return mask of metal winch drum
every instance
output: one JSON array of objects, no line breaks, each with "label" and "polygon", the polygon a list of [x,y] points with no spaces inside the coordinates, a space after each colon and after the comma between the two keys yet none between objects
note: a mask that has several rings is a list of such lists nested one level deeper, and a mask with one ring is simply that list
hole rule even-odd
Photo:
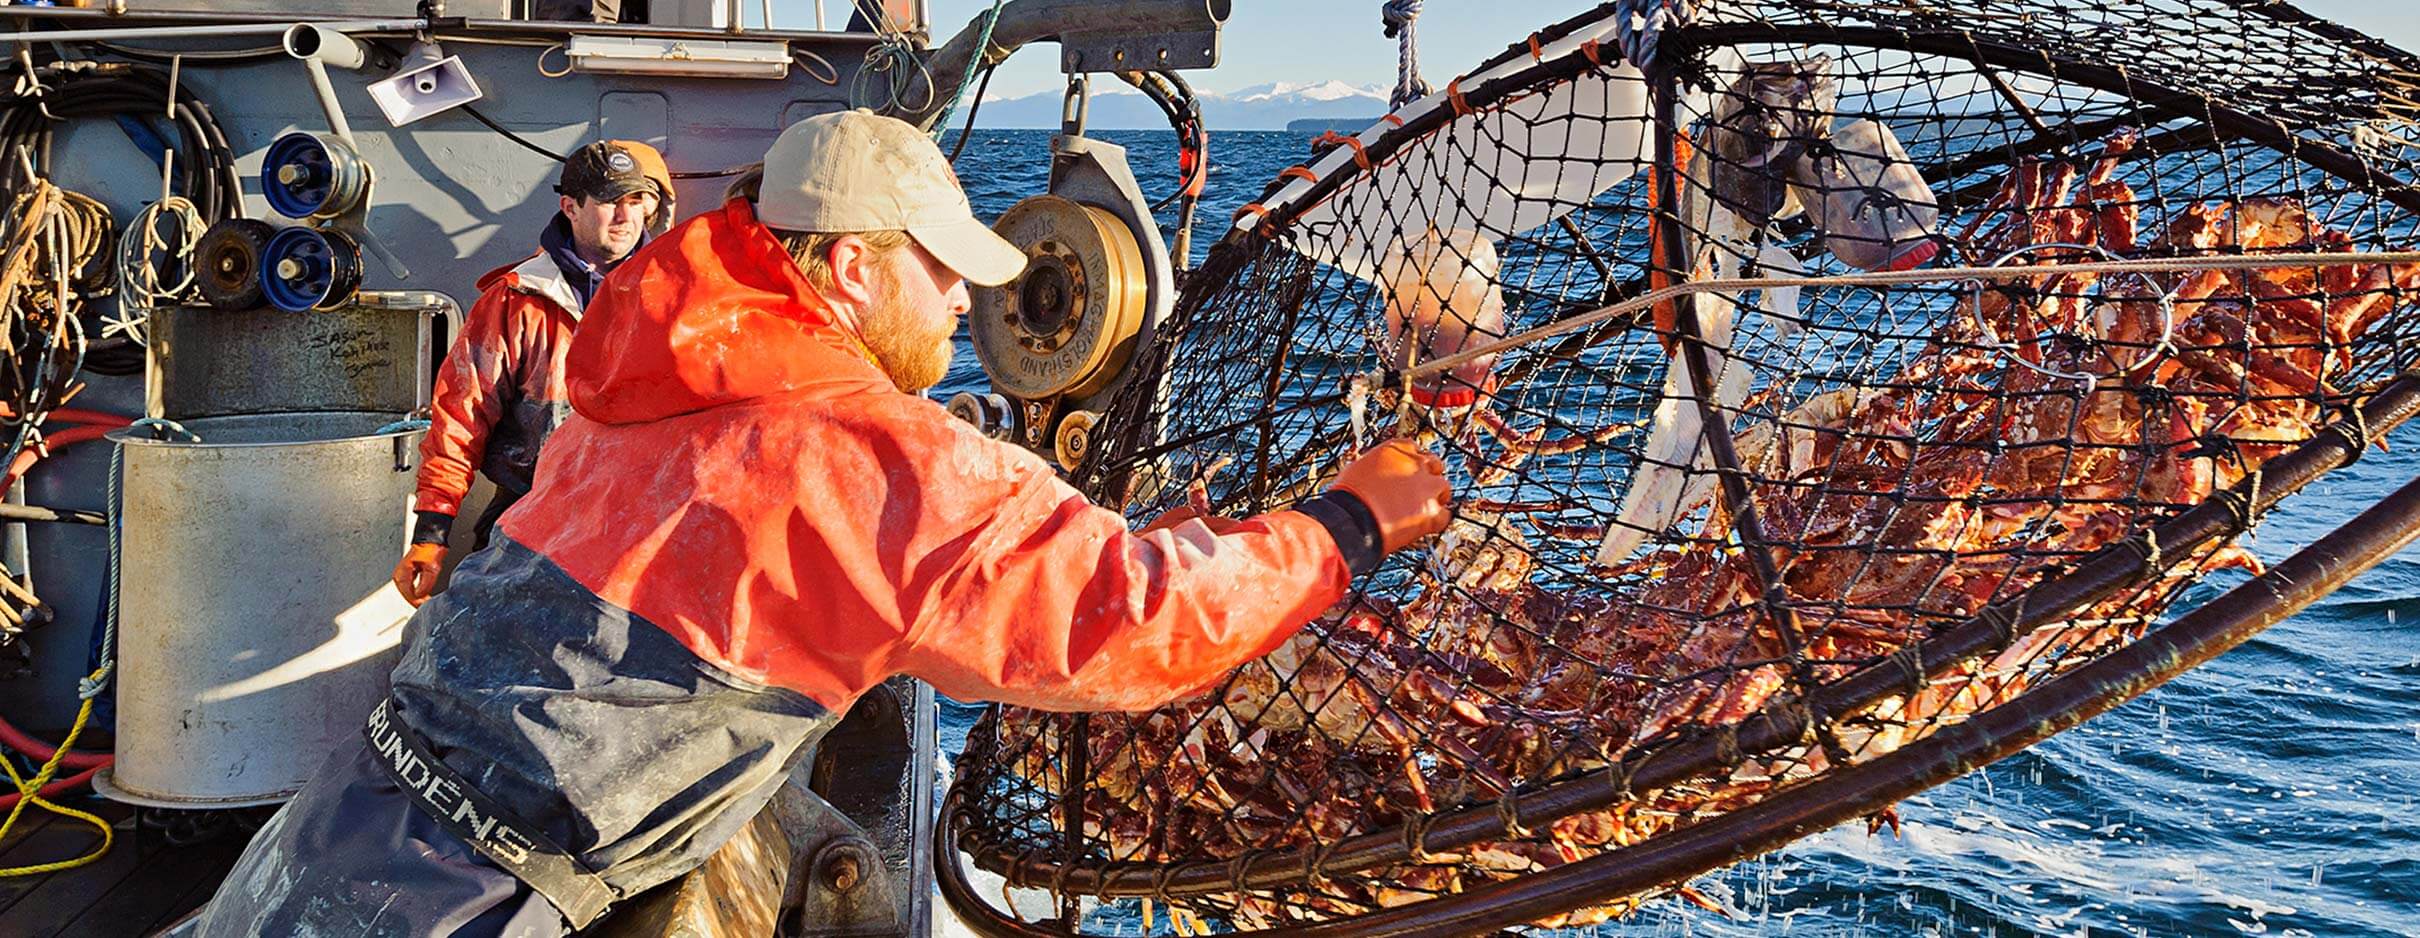
[{"label": "metal winch drum", "polygon": [[372,180],[371,168],[345,140],[333,135],[298,131],[283,135],[271,143],[263,155],[262,196],[276,212],[289,218],[331,220],[354,213],[366,204]]},{"label": "metal winch drum", "polygon": [[289,312],[336,309],[348,303],[361,283],[361,246],[353,237],[334,229],[295,226],[278,230],[263,247],[259,272],[260,290],[268,305]]},{"label": "metal winch drum", "polygon": [[1089,453],[1098,412],[1126,381],[1135,351],[1149,342],[1174,302],[1173,274],[1166,248],[1120,147],[1073,134],[1053,139],[1054,160],[1049,194],[1028,197],[1002,214],[993,229],[1025,253],[1028,267],[1012,284],[974,291],[968,329],[976,353],[993,386],[992,394],[963,394],[951,402],[951,410],[997,438],[1015,441],[1073,471]]},{"label": "metal winch drum", "polygon": [[95,785],[114,800],[159,807],[220,808],[276,803],[294,794],[337,746],[361,733],[362,718],[386,690],[411,608],[388,584],[386,572],[404,541],[420,431],[392,429],[397,413],[316,412],[193,418],[182,423],[199,441],[137,428],[110,434],[122,453],[116,763]]},{"label": "metal winch drum", "polygon": [[1100,391],[1123,367],[1146,316],[1148,293],[1140,247],[1121,221],[1107,211],[1051,194],[1023,199],[1000,217],[994,229],[1027,254],[1027,270],[1007,289],[982,291],[975,300],[968,327],[977,353],[998,391],[1029,400],[1062,396],[1084,397]]}]

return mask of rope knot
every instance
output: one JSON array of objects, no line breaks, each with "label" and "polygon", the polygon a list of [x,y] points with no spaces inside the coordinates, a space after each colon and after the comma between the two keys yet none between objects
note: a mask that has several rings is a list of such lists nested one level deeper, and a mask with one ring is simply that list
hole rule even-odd
[{"label": "rope knot", "polygon": [[1523,823],[1517,796],[1514,792],[1507,792],[1496,801],[1498,818],[1507,837],[1513,839],[1527,839],[1533,835],[1531,829]]},{"label": "rope knot", "polygon": [[108,686],[114,667],[114,661],[105,661],[95,671],[79,680],[78,687],[78,696],[80,700],[91,700],[97,698]]}]

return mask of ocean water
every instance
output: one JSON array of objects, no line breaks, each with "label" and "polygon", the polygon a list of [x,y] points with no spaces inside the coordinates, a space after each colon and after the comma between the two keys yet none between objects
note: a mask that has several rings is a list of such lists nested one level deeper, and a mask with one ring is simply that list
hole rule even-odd
[{"label": "ocean water", "polygon": [[[2391,558],[2321,603],[2231,652],[2073,731],[1902,803],[1903,835],[1866,835],[1861,823],[1826,832],[1694,884],[1727,908],[1723,915],[1667,900],[1601,930],[1623,935],[2420,936],[2420,549]],[[2420,426],[2396,431],[2391,452],[2375,451],[2276,509],[2247,545],[2266,562],[2281,560],[2420,472]],[[1195,239],[1198,248],[1218,238],[1228,217],[1281,169],[1307,158],[1309,136],[1274,131],[1213,134],[1213,168]],[[977,130],[957,168],[979,212],[989,218],[1045,185],[1049,132]],[[1094,135],[1126,146],[1147,194],[1156,199],[1175,183],[1172,134],[1111,131]],[[954,755],[979,708],[944,704],[945,747]],[[939,397],[985,384],[971,352],[964,349]],[[2187,608],[2241,580],[2232,575],[2196,586],[2178,605]]]}]

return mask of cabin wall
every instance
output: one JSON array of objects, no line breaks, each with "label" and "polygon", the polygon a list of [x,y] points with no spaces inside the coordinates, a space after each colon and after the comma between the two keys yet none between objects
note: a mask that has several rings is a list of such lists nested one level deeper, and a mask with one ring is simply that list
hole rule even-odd
[{"label": "cabin wall", "polygon": [[[839,81],[828,85],[794,70],[784,81],[540,74],[564,67],[560,53],[542,47],[445,41],[445,52],[462,56],[487,96],[472,106],[536,144],[559,154],[600,138],[634,138],[658,146],[675,172],[722,170],[755,162],[783,126],[802,118],[847,107],[849,84],[865,52],[863,37],[835,37],[827,41],[794,41],[793,47],[815,52],[839,70]],[[390,127],[363,87],[383,74],[333,72],[338,98],[376,178],[368,225],[412,270],[409,279],[394,278],[373,258],[365,258],[363,288],[437,290],[469,306],[476,296],[472,284],[483,272],[527,257],[557,205],[551,186],[557,165],[486,128],[457,108],[400,129]],[[61,728],[73,718],[75,681],[83,674],[106,593],[105,531],[37,524],[27,534],[36,591],[56,609],[56,621],[28,636],[38,669],[30,676],[0,682],[0,714],[24,727]],[[300,62],[278,59],[234,68],[183,67],[180,80],[208,102],[237,154],[246,215],[281,223],[260,197],[258,176],[263,148],[285,131],[328,129]],[[52,162],[54,182],[106,202],[121,223],[159,194],[159,169],[111,120],[78,121],[58,136]],[[109,447],[91,442],[37,465],[27,483],[33,504],[102,509]],[[142,379],[89,375],[76,405],[138,415],[144,398]],[[717,206],[726,178],[676,182],[681,218]],[[174,41],[153,40],[146,47],[175,48]]]},{"label": "cabin wall", "polygon": [[[125,9],[133,13],[203,13],[240,15],[387,18],[407,18],[418,16],[419,0],[124,0]],[[505,18],[515,15],[525,0],[442,0],[443,15],[478,18]]]}]

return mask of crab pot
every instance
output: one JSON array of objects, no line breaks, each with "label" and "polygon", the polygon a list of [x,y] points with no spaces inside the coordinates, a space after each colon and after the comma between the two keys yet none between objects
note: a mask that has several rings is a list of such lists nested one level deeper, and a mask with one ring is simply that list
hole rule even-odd
[{"label": "crab pot", "polygon": [[[1001,705],[969,732],[939,834],[943,894],[981,934],[1040,938],[1049,931],[990,902],[966,868],[1079,901],[1168,911],[1178,930],[1442,936],[1605,923],[1714,869],[1900,802],[2175,674],[2176,625],[2209,604],[2211,577],[2260,565],[2240,540],[2277,501],[2333,472],[2395,472],[2348,458],[2420,412],[2420,147],[2404,105],[2420,94],[2420,57],[2282,5],[2228,0],[2093,6],[2017,0],[1986,12],[1756,0],[1695,5],[1649,37],[1614,3],[1553,26],[1276,177],[1193,271],[1129,396],[1101,406],[1077,487],[1127,502],[1138,521],[1197,500],[1230,517],[1286,508],[1324,486],[1366,440],[1409,437],[1433,449],[1454,481],[1453,521],[1424,549],[1394,553],[1274,651],[1155,711],[1070,717]],[[1434,367],[1495,334],[1493,366],[1454,376]],[[2350,523],[2355,506],[2305,501],[2298,516]],[[1165,483],[1139,491],[1109,487],[1146,465]],[[1481,390],[1451,412],[1422,392]],[[2263,587],[2238,600],[2283,609],[2287,593]],[[1076,925],[1131,930],[1132,917],[1100,914]],[[2227,42],[2175,43],[2178,29]]]},{"label": "crab pot", "polygon": [[338,743],[361,732],[363,717],[386,690],[410,610],[385,575],[405,540],[419,431],[381,431],[400,417],[394,414],[317,412],[199,418],[183,422],[201,440],[159,439],[139,427],[110,434],[122,454],[117,687],[117,762],[97,783],[115,800],[160,807],[219,808],[276,803],[295,793]]}]

